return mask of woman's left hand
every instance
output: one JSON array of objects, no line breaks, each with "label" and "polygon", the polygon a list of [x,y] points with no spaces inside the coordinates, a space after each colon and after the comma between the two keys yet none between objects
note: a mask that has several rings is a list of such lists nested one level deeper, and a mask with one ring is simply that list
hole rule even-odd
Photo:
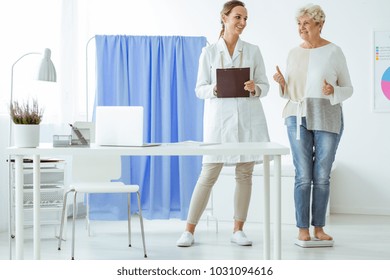
[{"label": "woman's left hand", "polygon": [[248,91],[252,93],[255,92],[255,84],[253,80],[250,80],[244,83],[244,90]]},{"label": "woman's left hand", "polygon": [[328,96],[329,95],[333,94],[334,92],[334,87],[330,84],[324,79],[324,82],[322,90],[323,94]]}]

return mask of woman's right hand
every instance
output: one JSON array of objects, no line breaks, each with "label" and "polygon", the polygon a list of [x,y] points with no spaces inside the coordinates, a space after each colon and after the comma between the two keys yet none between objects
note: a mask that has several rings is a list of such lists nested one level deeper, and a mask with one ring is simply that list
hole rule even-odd
[{"label": "woman's right hand", "polygon": [[276,70],[277,72],[273,75],[273,79],[278,83],[279,83],[282,89],[284,89],[285,85],[285,80],[283,75],[280,70],[278,66],[276,66]]}]

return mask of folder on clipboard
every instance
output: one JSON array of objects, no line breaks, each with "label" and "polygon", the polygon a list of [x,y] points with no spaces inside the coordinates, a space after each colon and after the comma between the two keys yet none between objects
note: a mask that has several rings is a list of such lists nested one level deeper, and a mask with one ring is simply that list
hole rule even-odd
[{"label": "folder on clipboard", "polygon": [[244,90],[244,83],[250,79],[250,67],[244,68],[232,68],[216,69],[217,83],[217,98],[232,98],[245,97],[249,97],[250,95],[249,91]]}]

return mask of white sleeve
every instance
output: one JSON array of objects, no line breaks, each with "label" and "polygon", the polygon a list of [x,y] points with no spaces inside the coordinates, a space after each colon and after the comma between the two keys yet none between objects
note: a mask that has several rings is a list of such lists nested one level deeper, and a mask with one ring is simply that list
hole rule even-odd
[{"label": "white sleeve", "polygon": [[331,104],[333,105],[341,103],[352,96],[353,89],[345,57],[340,48],[335,57],[335,64],[337,76],[337,83],[334,87],[334,93],[330,99]]},{"label": "white sleeve", "polygon": [[266,72],[263,58],[259,48],[257,47],[255,58],[256,62],[253,73],[253,79],[256,86],[256,96],[260,96],[260,98],[264,97],[268,94],[269,88],[269,84],[268,79],[266,75]]},{"label": "white sleeve", "polygon": [[203,48],[199,60],[199,64],[197,80],[195,91],[198,98],[203,99],[212,98],[216,98],[215,94],[214,96],[214,91],[215,83],[212,83],[211,70],[211,64],[209,56],[209,54],[206,49],[207,48]]}]

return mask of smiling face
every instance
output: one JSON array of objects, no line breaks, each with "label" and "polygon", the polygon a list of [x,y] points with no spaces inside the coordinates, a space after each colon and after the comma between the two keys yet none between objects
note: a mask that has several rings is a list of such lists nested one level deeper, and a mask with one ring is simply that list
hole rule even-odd
[{"label": "smiling face", "polygon": [[298,29],[300,37],[305,41],[310,41],[308,42],[318,39],[320,36],[322,27],[322,23],[316,22],[310,17],[307,15],[305,15],[298,18]]},{"label": "smiling face", "polygon": [[247,20],[247,11],[245,7],[239,6],[235,6],[228,15],[223,15],[222,19],[225,26],[225,34],[227,34],[239,36],[242,32],[246,26]]}]

